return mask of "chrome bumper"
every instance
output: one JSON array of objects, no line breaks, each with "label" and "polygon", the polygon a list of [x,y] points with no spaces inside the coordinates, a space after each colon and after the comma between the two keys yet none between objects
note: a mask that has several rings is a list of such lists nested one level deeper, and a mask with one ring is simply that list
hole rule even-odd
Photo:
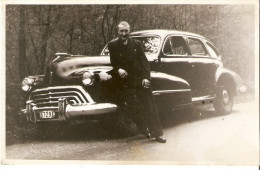
[{"label": "chrome bumper", "polygon": [[238,87],[238,92],[240,92],[242,94],[247,92],[247,87],[244,85],[240,85],[242,86]]},{"label": "chrome bumper", "polygon": [[[89,104],[73,105],[67,104],[67,102],[65,98],[60,98],[58,101],[58,107],[45,107],[39,108],[31,101],[30,100],[26,102],[26,109],[22,109],[22,113],[26,115],[27,120],[32,122],[43,121],[64,121],[68,120],[73,117],[80,116],[87,116],[92,115],[107,114],[116,111],[118,107],[117,105],[110,103],[93,103]],[[39,112],[45,110],[52,110],[56,112],[54,113],[58,113],[56,117],[51,119],[39,119]]]}]

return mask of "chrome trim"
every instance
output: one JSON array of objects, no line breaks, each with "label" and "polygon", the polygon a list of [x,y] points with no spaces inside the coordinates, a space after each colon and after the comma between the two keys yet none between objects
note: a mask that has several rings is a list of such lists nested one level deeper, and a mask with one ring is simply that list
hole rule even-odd
[{"label": "chrome trim", "polygon": [[[58,103],[58,107],[51,107],[39,108],[29,101],[27,102],[27,106],[26,111],[27,121],[34,122],[34,123],[38,121],[65,121],[71,118],[71,117],[82,116],[94,115],[103,114],[108,114],[117,110],[118,106],[114,104],[110,103],[87,104],[83,105],[79,105],[75,106],[68,104],[65,98],[60,98]],[[37,111],[42,110],[46,110],[48,109],[52,109],[58,112],[58,118],[45,120],[39,119],[38,119],[36,115]]]},{"label": "chrome trim", "polygon": [[62,55],[60,56],[64,55],[67,56],[72,54],[64,53],[55,53],[56,56],[58,56]]},{"label": "chrome trim", "polygon": [[[32,96],[37,96],[35,97],[40,96],[45,96],[46,95],[47,96],[51,94],[58,94],[71,93],[75,93],[79,95],[83,100],[84,98],[84,96],[80,95],[82,94],[76,91],[67,91],[65,92],[57,92],[53,93],[39,94],[35,94]],[[46,98],[34,99],[35,101],[39,100],[50,99],[60,98],[64,97],[64,98],[68,97],[72,97],[76,98],[78,102],[82,103],[78,97],[76,96],[59,96],[57,97],[50,97]]]},{"label": "chrome trim", "polygon": [[71,100],[69,101],[74,103],[72,104],[76,104],[78,103],[74,100]]},{"label": "chrome trim", "polygon": [[216,98],[213,96],[208,95],[208,96],[194,97],[193,96],[192,100],[193,103],[200,102],[206,100],[213,100]]},{"label": "chrome trim", "polygon": [[229,98],[230,98],[228,93],[224,88],[222,96],[223,100],[224,105],[225,104],[228,104],[229,102]]},{"label": "chrome trim", "polygon": [[[28,121],[32,122],[43,121],[64,121],[76,116],[85,116],[89,115],[106,114],[116,111],[118,107],[114,104],[110,103],[95,103],[87,92],[80,86],[57,86],[53,87],[49,87],[35,90],[34,93],[45,93],[47,94],[42,94],[34,95],[42,98],[37,100],[39,101],[42,99],[45,100],[42,97],[47,96],[45,99],[57,99],[58,97],[58,101],[44,102],[39,102],[39,106],[40,104],[57,103],[57,106],[48,106],[40,107],[38,106],[34,103],[37,99],[27,101],[26,109],[26,113],[25,113]],[[75,91],[60,92],[49,92],[47,91],[58,90],[65,90],[69,88],[75,88],[73,89],[81,91],[79,92],[76,91],[79,96],[71,100],[72,102],[70,105],[68,102],[66,96],[52,97],[51,97],[47,95],[54,94],[60,93],[58,94],[67,93],[71,93],[71,92],[75,93]],[[37,117],[38,111],[46,110],[50,109],[55,110],[55,112],[58,112],[58,118],[45,120],[40,119]],[[86,101],[87,98],[89,101],[85,102],[77,102],[77,100],[81,97],[83,97],[81,100]],[[32,93],[31,98],[34,97]]]},{"label": "chrome trim", "polygon": [[52,101],[50,102],[46,102],[36,103],[40,105],[45,104],[54,104],[59,102],[56,101]]},{"label": "chrome trim", "polygon": [[[76,99],[80,104],[81,102],[77,96],[60,96],[58,97],[54,97],[42,98],[34,99],[34,101],[48,100],[49,98],[49,100],[53,99],[57,99],[58,100],[60,98],[65,98],[72,97]],[[71,100],[71,101],[76,102],[75,100]]]},{"label": "chrome trim", "polygon": [[51,70],[50,72],[49,85],[53,84],[52,83],[53,73]]},{"label": "chrome trim", "polygon": [[36,107],[37,108],[35,104],[33,103],[31,103],[31,108],[32,112],[30,114],[30,121],[35,123],[37,120],[36,116],[36,112],[34,111]]},{"label": "chrome trim", "polygon": [[94,115],[110,113],[118,109],[117,105],[110,103],[97,103],[99,104],[83,105],[77,106],[67,105],[66,110],[66,115],[68,115],[68,117],[81,116]]},{"label": "chrome trim", "polygon": [[166,90],[154,91],[152,92],[154,96],[155,95],[168,94],[169,94],[181,92],[188,92],[192,90],[190,89],[180,89],[178,90]]},{"label": "chrome trim", "polygon": [[[85,86],[89,86],[93,85],[94,81],[94,74],[92,69],[92,71],[88,70],[89,71],[85,71],[82,75],[82,79],[81,81]],[[87,77],[92,81],[88,84],[85,84],[83,81],[88,78],[84,78],[84,74],[88,72],[90,75],[90,77]]]},{"label": "chrome trim", "polygon": [[31,118],[32,109],[32,105],[30,104],[32,104],[32,100],[30,100],[26,102],[26,117],[28,122]]},{"label": "chrome trim", "polygon": [[75,88],[79,90],[83,93],[83,97],[84,95],[87,99],[89,104],[90,103],[95,103],[91,97],[88,92],[87,92],[80,86],[53,86],[55,87],[50,87],[38,89],[37,89],[32,92],[38,92],[52,90],[58,89],[56,90],[71,88]]},{"label": "chrome trim", "polygon": [[39,107],[41,108],[35,107],[34,109],[35,111],[42,110],[51,110],[49,109],[53,110],[57,109],[58,111],[58,107]]},{"label": "chrome trim", "polygon": [[247,91],[247,87],[243,85],[241,85],[238,89],[239,92],[242,93],[246,93]]},{"label": "chrome trim", "polygon": [[[67,103],[66,98],[60,98],[58,101],[58,105],[59,119],[62,120],[66,120],[66,111],[65,113],[66,105]],[[67,118],[69,118],[68,115]]]}]

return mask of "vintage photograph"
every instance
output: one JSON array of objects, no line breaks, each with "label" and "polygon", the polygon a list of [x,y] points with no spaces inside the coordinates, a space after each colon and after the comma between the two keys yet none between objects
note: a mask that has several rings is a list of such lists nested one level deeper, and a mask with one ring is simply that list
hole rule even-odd
[{"label": "vintage photograph", "polygon": [[258,3],[203,4],[5,4],[5,43],[5,110],[3,139],[5,140],[2,160],[3,164],[13,164],[21,160],[30,163],[45,161],[52,162],[65,160],[70,161],[91,161],[118,164],[216,165],[259,165],[259,103],[258,69],[259,55]]}]

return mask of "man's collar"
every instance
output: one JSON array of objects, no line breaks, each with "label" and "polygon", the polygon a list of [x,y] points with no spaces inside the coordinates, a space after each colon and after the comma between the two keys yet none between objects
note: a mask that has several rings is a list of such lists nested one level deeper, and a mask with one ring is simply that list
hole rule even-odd
[{"label": "man's collar", "polygon": [[130,37],[125,41],[121,41],[123,40],[119,38],[119,43],[123,43],[121,44],[126,45],[130,42]]},{"label": "man's collar", "polygon": [[127,45],[129,39],[126,39],[128,40],[121,42],[124,44],[122,45]]}]

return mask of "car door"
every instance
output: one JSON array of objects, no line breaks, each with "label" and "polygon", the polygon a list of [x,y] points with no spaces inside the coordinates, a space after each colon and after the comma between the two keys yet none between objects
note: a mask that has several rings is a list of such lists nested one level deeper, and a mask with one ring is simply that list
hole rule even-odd
[{"label": "car door", "polygon": [[192,67],[191,71],[192,79],[191,78],[192,95],[193,97],[212,96],[214,95],[215,83],[215,73],[219,62],[211,56],[204,44],[205,40],[201,38],[188,36],[187,40],[189,49],[191,54],[191,67]]},{"label": "car door", "polygon": [[188,55],[188,49],[185,40],[184,36],[178,35],[170,35],[165,38],[164,44],[163,42],[162,49],[160,55],[160,66],[158,71],[166,73],[175,76],[179,77],[189,82],[191,78],[191,66],[189,62],[190,57]]}]

